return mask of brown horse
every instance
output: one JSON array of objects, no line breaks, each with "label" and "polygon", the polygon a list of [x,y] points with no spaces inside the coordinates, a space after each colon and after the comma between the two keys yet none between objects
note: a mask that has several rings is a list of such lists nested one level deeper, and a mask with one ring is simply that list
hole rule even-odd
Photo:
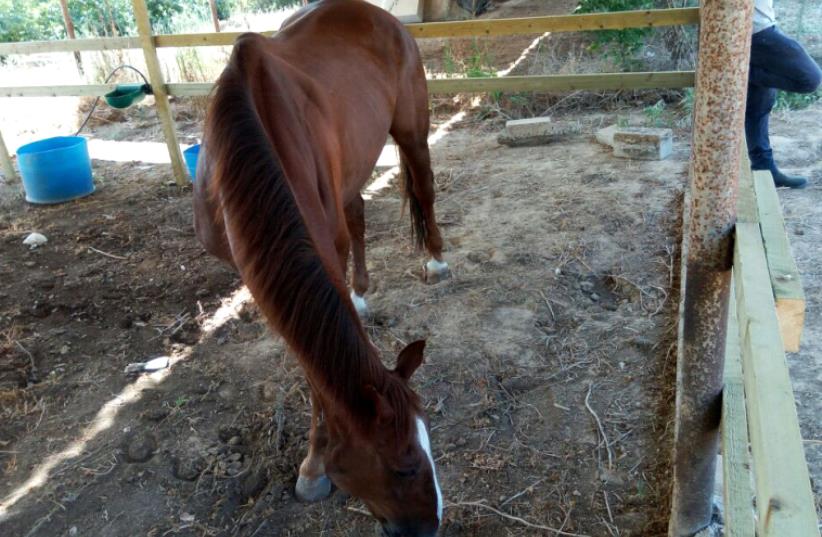
[{"label": "brown horse", "polygon": [[[365,262],[363,199],[360,194],[390,133],[400,148],[406,195],[418,244],[423,244],[432,257],[424,267],[429,277],[447,273],[433,207],[434,193],[427,138],[429,123],[426,81],[415,41],[392,15],[360,0],[326,0],[300,10],[272,39],[251,33],[239,36],[228,64],[217,83],[208,112],[194,192],[195,230],[207,251],[235,265],[271,326],[283,336],[300,360],[311,388],[313,410],[308,453],[300,468],[295,493],[306,502],[328,496],[332,483],[362,499],[383,526],[384,535],[434,536],[442,517],[442,498],[436,476],[425,417],[417,396],[407,383],[423,359],[424,340],[412,343],[399,353],[395,369],[386,369],[358,318],[368,284]],[[349,249],[353,250],[353,291],[349,297],[345,284]]]}]

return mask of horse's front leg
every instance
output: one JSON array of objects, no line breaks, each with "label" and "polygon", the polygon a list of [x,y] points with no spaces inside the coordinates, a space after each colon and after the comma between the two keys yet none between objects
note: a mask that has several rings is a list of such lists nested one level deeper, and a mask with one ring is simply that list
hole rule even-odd
[{"label": "horse's front leg", "polygon": [[299,469],[299,474],[295,490],[296,496],[303,502],[314,502],[319,501],[329,496],[331,492],[331,480],[326,476],[324,459],[328,438],[327,432],[322,413],[322,406],[312,387],[311,392],[312,416],[308,452]]}]

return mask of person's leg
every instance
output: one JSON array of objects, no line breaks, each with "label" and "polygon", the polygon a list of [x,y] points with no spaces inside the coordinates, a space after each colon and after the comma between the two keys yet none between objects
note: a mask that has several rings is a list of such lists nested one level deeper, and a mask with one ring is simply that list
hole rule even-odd
[{"label": "person's leg", "polygon": [[745,124],[749,152],[752,168],[756,170],[767,169],[771,171],[776,185],[802,189],[808,182],[805,178],[788,176],[780,171],[774,161],[768,134],[769,115],[776,100],[776,89],[806,93],[815,91],[819,85],[822,74],[817,64],[797,42],[781,33],[776,26],[754,34],[752,42],[748,95]]},{"label": "person's leg", "polygon": [[752,39],[751,62],[749,80],[752,85],[774,88],[795,93],[812,93],[819,87],[822,80],[822,70],[799,43],[781,32],[778,28],[774,26],[755,34]]},{"label": "person's leg", "polygon": [[776,90],[772,88],[756,85],[749,83],[746,106],[745,123],[746,138],[752,169],[768,169],[770,164],[773,160],[768,131],[769,125],[769,116],[776,100]]}]

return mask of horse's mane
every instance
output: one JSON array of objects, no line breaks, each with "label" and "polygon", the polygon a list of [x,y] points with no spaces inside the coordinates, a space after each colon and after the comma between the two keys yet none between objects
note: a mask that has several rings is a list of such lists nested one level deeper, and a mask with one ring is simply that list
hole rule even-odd
[{"label": "horse's mane", "polygon": [[[261,42],[249,36],[240,36],[227,67],[218,80],[206,120],[205,141],[213,165],[212,192],[230,230],[233,255],[245,283],[271,326],[281,334],[298,356],[312,384],[337,404],[341,404],[354,425],[365,433],[374,422],[374,406],[362,390],[370,384],[387,399],[395,416],[398,435],[405,431],[419,405],[417,397],[402,381],[383,366],[370,343],[346,292],[341,272],[332,265],[337,259],[325,260],[318,251],[298,206],[275,148],[255,105],[253,90],[261,91],[260,54],[252,47]],[[276,87],[265,87],[265,100],[284,98]],[[255,76],[254,90],[247,79]]]}]

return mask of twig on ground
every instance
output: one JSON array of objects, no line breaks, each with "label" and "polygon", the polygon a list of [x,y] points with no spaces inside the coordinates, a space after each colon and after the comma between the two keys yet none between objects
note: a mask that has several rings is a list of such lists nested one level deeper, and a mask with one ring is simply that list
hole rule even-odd
[{"label": "twig on ground", "polygon": [[15,341],[15,344],[29,357],[31,365],[32,371],[36,371],[36,367],[34,358],[33,354],[24,347],[19,341]]},{"label": "twig on ground", "polygon": [[591,537],[587,535],[567,532],[559,529],[530,522],[522,518],[506,513],[479,501],[467,501],[448,504],[446,507],[477,507],[485,509],[494,513],[501,517],[535,529],[539,529],[552,532],[558,535],[570,537]]},{"label": "twig on ground", "polygon": [[541,478],[535,482],[521,491],[511,496],[498,505],[502,507],[524,494],[533,492],[534,488],[539,484],[543,482],[547,478]]},{"label": "twig on ground", "polygon": [[612,524],[614,523],[614,520],[609,501],[608,496],[608,494],[606,490],[602,490],[603,494],[607,511],[608,513],[609,519]]},{"label": "twig on ground", "polygon": [[592,391],[593,384],[592,381],[589,385],[588,391],[585,398],[585,406],[594,418],[598,427],[599,432],[602,436],[606,449],[608,457],[608,469],[613,470],[613,452],[612,450],[603,426],[598,415],[590,405],[589,401]]},{"label": "twig on ground", "polygon": [[128,260],[128,258],[126,257],[121,256],[109,253],[103,251],[90,246],[89,245],[89,250],[96,253],[104,256],[107,257],[118,260]]}]

